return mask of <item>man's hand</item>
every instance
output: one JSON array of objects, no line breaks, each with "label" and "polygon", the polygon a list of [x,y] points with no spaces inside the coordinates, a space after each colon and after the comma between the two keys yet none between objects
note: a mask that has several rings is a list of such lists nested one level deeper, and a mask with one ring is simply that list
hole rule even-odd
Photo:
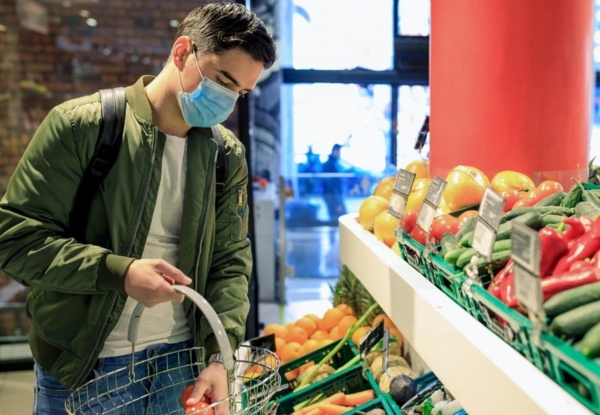
[{"label": "man's hand", "polygon": [[134,260],[129,267],[125,277],[124,286],[125,292],[131,297],[149,308],[161,303],[173,300],[179,302],[183,302],[185,296],[177,292],[172,288],[172,283],[187,285],[193,281],[183,274],[180,270],[163,260],[157,259]]},{"label": "man's hand", "polygon": [[[196,404],[205,395],[214,403],[222,400],[228,397],[227,373],[222,363],[212,362],[206,369],[202,371],[197,379],[193,390],[189,398],[186,403],[186,407]],[[227,415],[229,412],[229,403],[226,401],[215,407],[215,415]]]}]

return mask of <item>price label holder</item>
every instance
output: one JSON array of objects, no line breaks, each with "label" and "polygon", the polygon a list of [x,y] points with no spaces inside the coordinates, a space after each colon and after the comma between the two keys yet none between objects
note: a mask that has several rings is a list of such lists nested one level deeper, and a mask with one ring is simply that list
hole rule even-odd
[{"label": "price label holder", "polygon": [[410,194],[416,175],[415,173],[409,172],[403,169],[400,169],[397,174],[387,211],[392,215],[400,219],[403,217],[408,197]]},{"label": "price label holder", "polygon": [[384,335],[383,340],[382,369],[384,372],[388,372],[388,375],[392,376],[391,375],[388,371],[389,357],[389,339],[390,333],[389,328],[384,330]]},{"label": "price label holder", "polygon": [[[472,246],[477,253],[488,260],[491,260],[493,249],[497,235],[497,231],[503,215],[505,200],[497,193],[488,187],[485,191],[482,201],[479,208],[475,226],[473,233],[473,241]],[[466,286],[464,289],[470,296],[470,287],[473,282],[481,285],[481,282],[476,264],[478,258],[476,254],[471,259],[470,263],[466,266],[466,273],[468,277]]]},{"label": "price label holder", "polygon": [[539,345],[539,336],[544,327],[545,315],[542,305],[543,301],[540,273],[540,242],[538,232],[521,223],[515,222],[511,232],[511,258],[514,262],[514,285],[516,298],[527,310],[530,319],[534,324],[533,340]]},{"label": "price label holder", "polygon": [[417,139],[415,143],[414,150],[422,151],[422,150],[425,145],[429,131],[429,120],[430,116],[426,115],[423,123],[421,127],[417,136]]},{"label": "price label holder", "polygon": [[359,347],[359,351],[362,359],[365,360],[366,356],[371,350],[384,336],[384,324],[383,319],[380,323],[369,332],[364,340],[360,343]]},{"label": "price label holder", "polygon": [[442,199],[444,190],[446,186],[446,182],[436,175],[432,180],[430,184],[426,195],[417,217],[416,225],[420,227],[427,236],[428,243],[429,245],[429,235],[431,226],[437,210],[437,208]]}]

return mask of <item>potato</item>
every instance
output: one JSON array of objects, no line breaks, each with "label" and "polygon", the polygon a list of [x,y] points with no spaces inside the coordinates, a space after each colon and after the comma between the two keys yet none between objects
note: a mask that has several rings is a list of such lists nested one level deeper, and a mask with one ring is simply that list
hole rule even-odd
[{"label": "potato", "polygon": [[[375,359],[383,354],[383,350],[376,350],[370,352],[366,355],[365,360],[368,366],[372,366],[372,364]],[[395,342],[389,344],[389,356],[401,356],[401,349],[399,343]]]}]

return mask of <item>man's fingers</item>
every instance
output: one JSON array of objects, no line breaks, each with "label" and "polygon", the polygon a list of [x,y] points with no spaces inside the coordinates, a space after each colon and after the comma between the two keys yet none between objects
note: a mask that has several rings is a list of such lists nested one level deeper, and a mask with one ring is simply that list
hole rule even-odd
[{"label": "man's fingers", "polygon": [[186,402],[186,406],[190,406],[195,404],[199,402],[204,395],[207,389],[207,385],[203,382],[201,381],[197,381],[199,382],[196,382],[194,387],[190,396]]},{"label": "man's fingers", "polygon": [[156,267],[157,271],[158,271],[166,276],[171,278],[177,283],[185,285],[188,285],[193,281],[188,277],[181,271],[177,268],[171,265],[165,261],[158,261]]}]

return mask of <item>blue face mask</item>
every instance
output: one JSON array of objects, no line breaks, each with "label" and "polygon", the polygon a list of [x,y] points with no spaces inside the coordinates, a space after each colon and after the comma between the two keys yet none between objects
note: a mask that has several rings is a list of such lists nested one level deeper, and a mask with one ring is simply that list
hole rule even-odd
[{"label": "blue face mask", "polygon": [[191,93],[184,92],[181,82],[181,77],[179,74],[179,79],[182,90],[179,95],[183,117],[186,123],[192,127],[212,127],[226,120],[233,110],[239,96],[237,93],[217,83],[202,75],[198,66],[202,80],[195,91]]}]

